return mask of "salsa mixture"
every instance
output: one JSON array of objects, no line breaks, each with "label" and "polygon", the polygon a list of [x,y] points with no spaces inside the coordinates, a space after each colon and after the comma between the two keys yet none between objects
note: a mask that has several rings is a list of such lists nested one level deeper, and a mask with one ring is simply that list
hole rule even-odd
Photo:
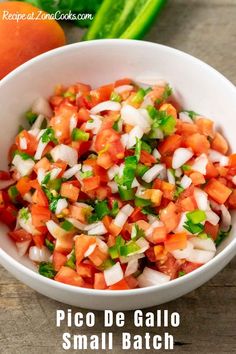
[{"label": "salsa mixture", "polygon": [[195,112],[183,110],[174,99],[170,85],[161,80],[156,80],[155,86],[125,78],[93,90],[90,85],[78,83],[69,87],[58,86],[48,101],[42,98],[37,99],[26,116],[28,128],[21,127],[9,152],[9,171],[0,171],[0,220],[10,228],[9,235],[14,241],[20,256],[26,255],[36,264],[41,275],[66,284],[93,289],[123,290],[162,284],[183,276],[211,260],[215,255],[217,247],[231,230],[231,216],[228,210],[236,208],[236,154],[228,153],[228,144],[223,135],[215,130],[213,121]]}]

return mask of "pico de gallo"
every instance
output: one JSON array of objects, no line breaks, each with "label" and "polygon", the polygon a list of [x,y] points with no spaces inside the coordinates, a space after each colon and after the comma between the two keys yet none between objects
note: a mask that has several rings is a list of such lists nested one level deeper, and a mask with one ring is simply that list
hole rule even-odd
[{"label": "pico de gallo", "polygon": [[66,284],[93,289],[124,290],[163,284],[189,273],[211,260],[215,255],[217,247],[231,230],[231,216],[229,209],[236,209],[236,154],[229,153],[228,143],[221,133],[215,130],[213,121],[196,112],[183,109],[175,100],[170,85],[162,80],[136,82],[126,78],[93,90],[90,85],[78,83],[69,87],[57,86],[53,96],[47,100],[40,98],[35,101],[30,111],[26,112],[27,129],[21,126],[9,151],[9,171],[0,171],[0,220],[9,227],[9,236],[14,241],[20,256],[27,256],[36,264],[41,275]]}]

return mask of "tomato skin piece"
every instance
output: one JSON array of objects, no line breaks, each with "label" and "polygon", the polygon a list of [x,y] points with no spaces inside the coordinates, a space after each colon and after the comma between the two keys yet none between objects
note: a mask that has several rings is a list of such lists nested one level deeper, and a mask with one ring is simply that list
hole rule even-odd
[{"label": "tomato skin piece", "polygon": [[84,281],[81,276],[78,275],[77,272],[70,268],[65,266],[62,266],[54,278],[56,281],[61,282],[65,284],[77,286],[82,287],[84,286]]},{"label": "tomato skin piece", "polygon": [[215,201],[220,204],[224,204],[232,192],[232,190],[227,187],[216,179],[212,178],[207,184],[204,189],[205,192]]},{"label": "tomato skin piece", "polygon": [[54,250],[52,260],[53,265],[55,270],[58,272],[62,266],[64,266],[67,261],[67,257],[63,254]]},{"label": "tomato skin piece", "polygon": [[12,231],[8,232],[8,235],[16,242],[22,242],[32,240],[32,235],[24,230],[25,229],[19,229]]}]

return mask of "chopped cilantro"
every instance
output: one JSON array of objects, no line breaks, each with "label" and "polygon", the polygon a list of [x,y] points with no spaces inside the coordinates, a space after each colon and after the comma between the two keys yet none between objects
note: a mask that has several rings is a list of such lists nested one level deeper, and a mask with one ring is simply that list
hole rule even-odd
[{"label": "chopped cilantro", "polygon": [[181,277],[185,275],[187,273],[184,271],[179,271],[178,273],[178,277]]},{"label": "chopped cilantro", "polygon": [[191,166],[190,165],[184,164],[183,166],[182,164],[182,169],[183,171],[187,171],[191,170]]},{"label": "chopped cilantro", "polygon": [[24,207],[19,210],[19,215],[20,219],[27,221],[28,221],[30,216],[30,212],[29,212],[28,208]]},{"label": "chopped cilantro", "polygon": [[219,246],[223,240],[227,237],[228,237],[229,234],[232,228],[232,224],[227,231],[220,230],[215,241],[216,246]]},{"label": "chopped cilantro", "polygon": [[176,188],[174,194],[174,198],[176,198],[177,199],[184,190],[184,188],[180,186],[176,186]]},{"label": "chopped cilantro", "polygon": [[145,234],[143,229],[142,229],[135,223],[132,228],[131,237],[131,239],[137,239],[141,237],[145,237]]},{"label": "chopped cilantro", "polygon": [[64,220],[61,225],[61,226],[65,231],[69,231],[73,230],[74,226],[73,225],[70,221],[66,220]]},{"label": "chopped cilantro", "polygon": [[38,116],[37,114],[32,112],[33,111],[29,111],[27,112],[26,112],[25,116],[30,125],[32,126],[33,124],[36,120]]},{"label": "chopped cilantro", "polygon": [[48,249],[52,252],[53,252],[55,247],[54,243],[50,242],[46,237],[45,242],[45,244]]},{"label": "chopped cilantro", "polygon": [[204,228],[204,226],[203,225],[199,223],[200,224],[194,224],[192,221],[188,220],[188,222],[187,220],[183,226],[184,228],[192,234],[197,234],[202,232]]},{"label": "chopped cilantro", "polygon": [[55,144],[58,144],[58,142],[55,136],[55,134],[54,130],[50,127],[51,128],[47,128],[43,134],[42,133],[41,139],[43,143],[47,143],[51,141]]},{"label": "chopped cilantro", "polygon": [[111,94],[110,99],[112,101],[117,102],[121,102],[122,99],[120,95],[117,93],[113,91]]},{"label": "chopped cilantro", "polygon": [[81,171],[80,176],[82,179],[88,178],[93,176],[93,172],[91,171],[84,171],[86,172],[82,172]]}]

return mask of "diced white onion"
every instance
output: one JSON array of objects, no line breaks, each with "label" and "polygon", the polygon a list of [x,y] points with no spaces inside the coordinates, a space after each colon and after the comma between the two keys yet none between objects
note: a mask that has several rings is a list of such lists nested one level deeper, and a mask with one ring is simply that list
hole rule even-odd
[{"label": "diced white onion", "polygon": [[189,116],[187,112],[180,112],[179,115],[179,119],[184,122],[191,124],[193,124],[193,121]]},{"label": "diced white onion", "polygon": [[12,163],[16,168],[18,172],[19,172],[22,177],[25,176],[30,175],[33,170],[35,164],[33,160],[31,159],[24,160],[20,155],[16,154],[14,158],[13,159]]},{"label": "diced white onion", "polygon": [[166,283],[170,281],[170,276],[160,272],[147,267],[145,267],[143,272],[137,279],[140,287],[146,287],[150,286],[159,285]]},{"label": "diced white onion", "polygon": [[206,167],[208,163],[208,159],[206,155],[205,154],[201,154],[200,156],[196,158],[192,166],[191,167],[192,170],[195,171],[202,173],[204,175],[206,175]]},{"label": "diced white onion", "polygon": [[185,189],[187,189],[192,183],[192,179],[186,175],[184,175],[181,180],[180,183],[181,187]]},{"label": "diced white onion", "polygon": [[214,256],[215,254],[216,253],[211,251],[207,251],[195,249],[193,251],[192,249],[191,255],[188,257],[186,259],[191,262],[200,264],[204,264],[211,260]]},{"label": "diced white onion", "polygon": [[62,177],[66,179],[70,179],[72,177],[77,173],[79,172],[81,168],[81,164],[75,164],[74,166],[70,168],[66,171],[63,173]]},{"label": "diced white onion", "polygon": [[128,136],[129,134],[129,136],[126,146],[129,150],[131,148],[136,144],[137,140],[137,139],[141,139],[144,133],[144,132],[141,128],[140,126],[136,126],[129,132]]},{"label": "diced white onion", "polygon": [[195,188],[194,191],[194,197],[198,207],[198,209],[205,211],[209,208],[209,205],[207,193],[206,193],[202,190],[198,188]]},{"label": "diced white onion", "polygon": [[115,179],[114,178],[119,172],[120,167],[117,165],[113,165],[110,169],[109,168],[107,172],[108,176],[109,180]]},{"label": "diced white onion", "polygon": [[142,177],[143,180],[148,183],[152,182],[164,169],[165,171],[165,165],[163,164],[157,164],[152,167],[146,172],[145,173]]},{"label": "diced white onion", "polygon": [[158,78],[160,77],[146,76],[139,76],[138,78],[137,76],[135,82],[140,86],[144,85],[145,88],[151,86],[158,86],[163,87],[167,86],[167,82],[163,79]]},{"label": "diced white onion", "polygon": [[100,103],[95,106],[90,110],[91,114],[96,114],[103,111],[107,110],[114,111],[119,111],[121,108],[121,106],[119,102],[109,101],[105,101]]},{"label": "diced white onion", "polygon": [[122,144],[124,148],[126,148],[129,140],[129,134],[127,133],[123,134],[122,134],[120,139]]},{"label": "diced white onion", "polygon": [[51,254],[47,247],[43,246],[40,248],[36,246],[31,246],[29,250],[29,258],[33,261],[38,263],[43,262],[48,262],[50,258]]},{"label": "diced white onion", "polygon": [[210,238],[203,239],[199,237],[193,237],[189,239],[189,243],[190,241],[194,247],[194,249],[197,249],[206,251],[210,251],[214,252],[216,251],[216,247],[214,241]]},{"label": "diced white onion", "polygon": [[106,243],[107,242],[105,242],[98,237],[97,237],[96,241],[99,248],[103,253],[108,253],[108,249],[109,249]]},{"label": "diced white onion", "polygon": [[161,157],[161,155],[159,151],[155,148],[152,153],[152,155],[155,157],[153,158],[160,159]]},{"label": "diced white onion", "polygon": [[103,222],[100,221],[89,225],[85,227],[85,230],[88,231],[88,235],[102,235],[107,233],[107,231],[103,223]]},{"label": "diced white onion", "polygon": [[20,147],[22,150],[26,150],[27,148],[27,142],[26,138],[22,137],[20,137],[19,141]]},{"label": "diced white onion", "polygon": [[173,155],[172,166],[175,170],[176,169],[180,167],[184,164],[189,160],[190,160],[193,155],[193,153],[190,149],[184,148],[179,148],[175,150]]},{"label": "diced white onion", "polygon": [[140,254],[136,253],[135,254],[125,257],[124,256],[120,256],[120,260],[121,264],[124,264],[137,259],[137,260],[143,258],[145,258],[145,254],[144,253]]},{"label": "diced white onion", "polygon": [[122,85],[114,88],[114,92],[118,93],[119,94],[125,92],[131,91],[133,90],[133,86],[132,85],[128,85],[129,84],[125,85]]},{"label": "diced white onion", "polygon": [[125,271],[125,276],[128,276],[134,274],[138,269],[138,267],[139,263],[137,259],[136,259],[129,261],[127,265],[127,267]]},{"label": "diced white onion", "polygon": [[73,226],[79,230],[83,230],[81,231],[85,230],[86,225],[82,223],[76,219],[72,218],[68,218],[65,220],[68,220]]},{"label": "diced white onion", "polygon": [[183,172],[181,168],[177,168],[176,170],[175,168],[175,176],[178,178],[182,176]]},{"label": "diced white onion", "polygon": [[210,161],[214,163],[215,162],[219,162],[220,166],[228,166],[229,164],[229,157],[226,156],[215,150],[210,149],[209,152],[209,153],[208,157]]},{"label": "diced white onion", "polygon": [[67,235],[67,231],[66,231],[62,228],[56,223],[52,220],[50,220],[45,223],[49,232],[53,237],[57,239],[58,238],[62,238],[66,233]]},{"label": "diced white onion", "polygon": [[92,120],[92,122],[88,121],[87,121],[85,126],[87,130],[90,130],[94,133],[92,134],[97,134],[101,127],[102,123],[102,118],[98,115],[90,115],[90,117]]},{"label": "diced white onion", "polygon": [[39,168],[37,174],[37,179],[39,183],[40,184],[41,184],[45,177],[46,173],[46,172],[43,168]]},{"label": "diced white onion", "polygon": [[56,215],[62,214],[61,213],[65,208],[67,208],[68,204],[67,200],[64,198],[60,198],[59,200],[58,198],[55,214],[56,212]]},{"label": "diced white onion", "polygon": [[61,168],[53,168],[50,172],[50,179],[52,180],[57,178],[58,177],[62,170]]},{"label": "diced white onion", "polygon": [[50,153],[52,157],[55,162],[59,160],[63,161],[68,163],[71,167],[77,164],[78,156],[78,152],[73,148],[69,146],[62,144],[55,146],[50,152]]},{"label": "diced white onion", "polygon": [[121,211],[125,213],[128,217],[133,213],[134,209],[130,204],[127,204],[121,208]]},{"label": "diced white onion", "polygon": [[128,204],[123,207],[122,207],[116,216],[114,220],[114,224],[119,227],[123,227],[126,222],[128,218],[132,213],[134,209],[133,207]]},{"label": "diced white onion", "polygon": [[191,252],[193,249],[194,248],[192,243],[188,241],[187,240],[187,244],[186,248],[182,249],[179,249],[172,251],[171,250],[171,254],[177,259],[185,259],[191,255]]},{"label": "diced white onion", "polygon": [[25,255],[28,249],[31,242],[31,240],[27,240],[22,242],[17,242],[15,243],[17,248],[18,254],[21,257]]},{"label": "diced white onion", "polygon": [[137,109],[129,105],[124,105],[121,110],[121,119],[127,124],[133,125],[134,126],[138,126],[146,133],[148,133],[150,131],[151,127],[151,123],[149,118],[145,116]]},{"label": "diced white onion", "polygon": [[104,275],[105,281],[108,287],[118,282],[123,279],[124,275],[123,276],[123,271],[121,267],[119,262],[113,266],[105,270],[104,271]]},{"label": "diced white onion", "polygon": [[39,114],[37,118],[31,127],[31,130],[34,130],[32,131],[40,129],[45,118],[44,115],[40,114]]},{"label": "diced white onion", "polygon": [[161,129],[159,128],[154,128],[153,130],[152,128],[151,137],[153,139],[163,139],[164,137],[164,135]]},{"label": "diced white onion", "polygon": [[34,156],[35,160],[40,160],[42,156],[43,152],[46,147],[48,143],[49,142],[42,142],[42,139],[40,139],[38,144],[37,149]]},{"label": "diced white onion", "polygon": [[136,243],[140,248],[139,250],[134,253],[137,254],[135,253],[139,254],[144,253],[148,248],[149,250],[150,245],[149,242],[142,237],[140,237],[136,242]]},{"label": "diced white onion", "polygon": [[72,133],[73,129],[77,127],[77,119],[75,115],[73,114],[70,119],[70,133]]},{"label": "diced white onion", "polygon": [[42,97],[38,97],[34,102],[32,106],[32,112],[33,112],[40,115],[41,113],[43,116],[50,117],[51,117],[53,113],[52,112],[51,108],[47,100]]},{"label": "diced white onion", "polygon": [[118,186],[116,182],[114,181],[110,181],[106,184],[110,187],[112,193],[114,194],[118,192]]},{"label": "diced white onion", "polygon": [[139,186],[140,185],[137,179],[135,177],[132,183],[131,188],[135,188]]},{"label": "diced white onion", "polygon": [[224,204],[222,204],[221,207],[222,218],[221,219],[221,228],[223,231],[227,231],[229,228],[231,224],[231,215],[227,208],[226,208]]},{"label": "diced white onion", "polygon": [[186,232],[186,229],[183,227],[187,220],[188,220],[186,216],[186,212],[183,212],[181,215],[180,220],[178,225],[174,231],[174,233]]},{"label": "diced white onion", "polygon": [[171,184],[175,185],[175,178],[171,169],[167,169],[167,174],[168,182]]},{"label": "diced white onion", "polygon": [[213,225],[217,225],[218,224],[220,219],[218,215],[213,211],[209,209],[210,210],[207,210],[205,211],[206,215],[206,221],[207,221]]},{"label": "diced white onion", "polygon": [[32,203],[32,196],[30,192],[28,192],[24,194],[23,199],[24,200],[28,202],[28,203]]},{"label": "diced white onion", "polygon": [[84,256],[85,258],[90,256],[94,251],[97,245],[98,244],[94,243],[90,245],[87,250],[84,254]]}]

